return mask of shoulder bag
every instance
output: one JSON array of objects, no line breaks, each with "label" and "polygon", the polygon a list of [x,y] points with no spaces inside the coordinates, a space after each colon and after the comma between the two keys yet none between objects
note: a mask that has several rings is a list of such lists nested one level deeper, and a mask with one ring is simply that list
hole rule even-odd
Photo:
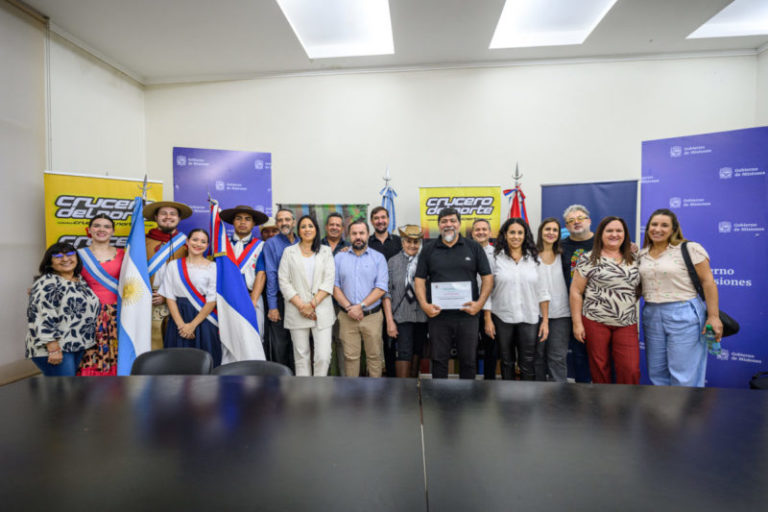
[{"label": "shoulder bag", "polygon": [[[706,300],[700,280],[696,272],[687,248],[688,241],[683,242],[681,250],[689,275],[698,294],[706,304]],[[721,309],[719,311],[719,317],[723,326],[723,337],[731,336],[739,332],[740,327],[738,322]]]}]

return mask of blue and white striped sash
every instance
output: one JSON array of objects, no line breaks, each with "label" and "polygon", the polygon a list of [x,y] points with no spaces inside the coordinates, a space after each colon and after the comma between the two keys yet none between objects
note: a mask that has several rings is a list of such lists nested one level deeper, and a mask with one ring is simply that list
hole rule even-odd
[{"label": "blue and white striped sash", "polygon": [[118,279],[108,274],[104,269],[89,247],[78,249],[78,254],[85,268],[94,279],[105,288],[111,292],[117,294],[118,292]]},{"label": "blue and white striped sash", "polygon": [[170,257],[173,254],[186,243],[187,237],[185,233],[179,233],[169,241],[162,245],[158,251],[149,259],[148,266],[148,271],[150,278],[155,274]]}]

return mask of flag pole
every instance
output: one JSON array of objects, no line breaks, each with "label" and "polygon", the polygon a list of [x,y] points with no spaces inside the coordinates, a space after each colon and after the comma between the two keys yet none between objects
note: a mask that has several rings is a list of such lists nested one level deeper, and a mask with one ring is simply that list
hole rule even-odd
[{"label": "flag pole", "polygon": [[143,180],[142,186],[140,188],[142,192],[141,198],[143,203],[146,204],[147,196],[148,189],[152,187],[148,184],[148,175],[145,173]]},{"label": "flag pole", "polygon": [[523,176],[520,172],[519,169],[519,162],[516,162],[515,173],[512,177],[513,177],[514,183],[514,188],[517,189],[519,188],[520,182]]},{"label": "flag pole", "polygon": [[391,178],[389,166],[386,164],[385,170],[385,174],[383,178],[385,182],[385,187],[379,192],[382,196],[382,204],[387,210],[389,218],[389,222],[388,231],[393,233],[396,227],[396,223],[394,199],[397,195],[390,185]]}]

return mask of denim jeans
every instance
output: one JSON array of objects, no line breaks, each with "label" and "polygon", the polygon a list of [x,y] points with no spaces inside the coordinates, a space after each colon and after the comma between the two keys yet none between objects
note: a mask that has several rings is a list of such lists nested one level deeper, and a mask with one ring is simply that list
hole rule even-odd
[{"label": "denim jeans", "polygon": [[75,375],[85,351],[76,352],[62,352],[63,356],[62,362],[57,365],[48,364],[48,356],[33,357],[32,360],[45,376],[75,376]]},{"label": "denim jeans", "polygon": [[569,372],[574,378],[575,382],[580,383],[590,383],[592,380],[589,364],[589,360],[585,344],[578,341],[571,334],[569,339],[567,361]]},{"label": "denim jeans", "polygon": [[547,380],[547,373],[549,376],[549,380],[557,382],[567,382],[567,364],[566,362],[569,342],[572,330],[570,317],[549,319],[549,335],[546,341],[537,343],[536,352],[535,368],[536,380]]},{"label": "denim jeans", "polygon": [[707,347],[700,335],[706,321],[706,309],[702,301],[697,297],[688,301],[668,303],[646,303],[642,315],[649,378],[654,385],[665,385],[703,387],[705,383],[707,360]]}]

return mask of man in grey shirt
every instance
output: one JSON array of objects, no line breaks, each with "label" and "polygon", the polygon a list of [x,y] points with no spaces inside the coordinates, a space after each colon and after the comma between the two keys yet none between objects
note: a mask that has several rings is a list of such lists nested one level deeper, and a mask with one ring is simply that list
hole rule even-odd
[{"label": "man in grey shirt", "polygon": [[427,317],[420,307],[413,290],[413,281],[418,261],[423,235],[420,227],[415,225],[407,225],[399,229],[402,242],[402,251],[392,256],[388,261],[389,279],[389,290],[382,301],[386,321],[387,335],[396,342],[396,350],[395,373],[397,377],[418,377],[418,367],[427,334]]}]

